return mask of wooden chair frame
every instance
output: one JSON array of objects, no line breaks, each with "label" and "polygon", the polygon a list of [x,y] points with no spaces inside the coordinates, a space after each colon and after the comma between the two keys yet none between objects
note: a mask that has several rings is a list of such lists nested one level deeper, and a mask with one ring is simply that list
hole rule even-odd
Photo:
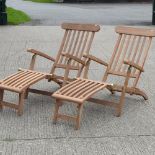
[{"label": "wooden chair frame", "polygon": [[[51,96],[53,92],[51,92],[40,90],[30,88],[30,86],[39,81],[43,79],[48,79],[49,82],[52,81],[56,82],[61,87],[74,80],[74,78],[69,78],[69,74],[71,70],[76,70],[77,72],[77,76],[75,77],[79,77],[82,73],[82,71],[86,63],[86,58],[83,57],[84,53],[87,54],[89,53],[91,46],[92,43],[94,38],[95,32],[97,32],[100,30],[100,26],[93,24],[83,24],[67,23],[63,23],[61,28],[65,30],[65,32],[64,37],[63,37],[61,45],[57,55],[56,59],[44,53],[34,49],[28,49],[27,51],[33,54],[32,57],[30,64],[29,70],[21,69],[16,73],[0,81],[0,109],[2,109],[4,105],[5,106],[16,109],[19,116],[23,114],[24,98],[25,100],[28,96],[29,92],[34,93]],[[50,73],[44,73],[36,71],[34,71],[35,64],[37,56],[43,57],[44,58],[50,61],[54,62]],[[15,92],[19,94],[19,100],[18,104],[15,104],[3,101],[4,90]],[[60,68],[65,71],[64,76],[58,76],[55,72],[56,68]]]},{"label": "wooden chair frame", "polygon": [[[61,87],[70,82],[74,80],[74,78],[70,78],[68,77],[71,70],[75,70],[78,72],[77,73],[76,77],[80,77],[81,74],[86,63],[86,58],[82,55],[89,54],[92,43],[96,32],[100,31],[100,27],[99,25],[91,24],[85,24],[67,23],[63,23],[61,26],[65,31],[60,47],[60,48],[56,57],[57,58],[53,58],[39,51],[32,49],[31,49],[27,51],[33,53],[32,60],[31,59],[30,69],[33,70],[35,65],[36,55],[38,55],[50,60],[54,62],[54,63],[51,70],[49,75],[48,76],[48,82],[53,81],[55,82]],[[33,89],[29,88],[28,92],[46,95],[52,95],[48,92],[47,92],[40,90]],[[64,69],[65,71],[64,76],[60,76],[55,73],[56,69],[58,69],[59,68]]]},{"label": "wooden chair frame", "polygon": [[[83,56],[88,59],[85,68],[85,75],[88,75],[89,67],[92,60],[106,67],[106,70],[101,83],[97,81],[92,81],[85,79],[87,76],[82,79],[78,79],[75,81],[55,92],[52,96],[56,98],[56,104],[53,121],[56,123],[57,119],[72,120],[76,121],[76,129],[79,129],[80,125],[80,121],[83,105],[86,100],[95,103],[113,107],[116,109],[116,115],[120,117],[125,99],[125,94],[128,93],[131,95],[135,94],[141,96],[146,100],[148,99],[147,95],[141,90],[137,86],[141,73],[144,72],[144,64],[146,60],[151,43],[153,37],[155,37],[155,30],[151,29],[137,28],[120,26],[116,27],[116,31],[119,35],[111,58],[109,64],[104,61],[89,54]],[[116,92],[121,92],[120,101],[117,103],[99,99],[92,97],[95,93],[105,88],[108,89],[113,95],[115,91]],[[60,114],[59,107],[63,105],[61,102],[65,100],[78,104],[78,113],[76,117],[65,115]],[[107,81],[109,75],[121,76],[125,78],[124,85],[112,84],[108,84]],[[132,86],[129,86],[129,79],[134,79]]]}]

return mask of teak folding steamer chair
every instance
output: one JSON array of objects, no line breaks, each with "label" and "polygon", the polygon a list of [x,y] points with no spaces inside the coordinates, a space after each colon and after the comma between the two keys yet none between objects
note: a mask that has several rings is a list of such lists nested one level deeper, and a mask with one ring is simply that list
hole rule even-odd
[{"label": "teak folding steamer chair", "polygon": [[[83,68],[84,67],[86,58],[82,57],[84,53],[88,54],[94,37],[95,33],[96,32],[100,30],[100,28],[98,25],[90,24],[83,24],[67,23],[63,23],[61,28],[65,29],[65,33],[59,50],[56,59],[53,58],[39,51],[32,49],[28,49],[28,53],[29,52],[33,54],[30,65],[29,70],[25,69],[21,69],[16,73],[0,81],[0,109],[2,109],[4,105],[5,106],[16,109],[18,111],[18,115],[22,115],[23,111],[24,98],[27,98],[29,92],[41,94],[46,95],[50,95],[53,93],[51,92],[43,91],[41,90],[31,89],[30,86],[35,83],[36,83],[41,80],[46,78],[49,81],[53,81],[57,83],[61,86],[64,85],[73,79],[69,78],[69,71],[72,70],[76,70],[77,72],[77,76],[75,77],[79,77],[82,72]],[[36,56],[40,56],[54,62],[50,74],[34,71],[35,62],[36,60]],[[19,103],[15,104],[3,101],[4,90],[15,92],[19,94]],[[60,76],[55,73],[56,68],[60,68],[65,70],[64,76]]]},{"label": "teak folding steamer chair", "polygon": [[[116,110],[117,116],[121,115],[122,108],[124,104],[125,97],[125,93],[129,93],[131,95],[135,94],[141,96],[146,100],[148,99],[147,95],[141,90],[137,86],[141,73],[144,72],[144,65],[150,46],[153,37],[155,37],[155,30],[151,29],[137,28],[118,26],[116,29],[116,33],[118,33],[118,39],[115,46],[114,51],[111,58],[109,64],[89,54],[84,56],[84,57],[88,59],[85,71],[86,76],[89,68],[89,66],[91,61],[94,61],[100,64],[105,66],[107,68],[105,73],[101,82],[86,79],[87,77],[82,78],[78,78],[74,81],[55,92],[52,96],[56,98],[56,102],[54,116],[53,120],[56,124],[57,119],[72,120],[76,121],[76,129],[78,129],[80,125],[80,121],[83,107],[85,101],[87,100],[91,102],[114,107]],[[116,103],[108,101],[95,98],[92,97],[95,93],[103,89],[106,88],[112,93],[116,91],[121,93],[120,99],[119,103]],[[59,108],[64,100],[72,102],[78,104],[78,112],[77,116],[70,116],[58,113]],[[125,78],[124,85],[112,84],[106,83],[107,79],[109,75],[120,76]],[[132,87],[128,85],[130,79],[133,79]]]}]

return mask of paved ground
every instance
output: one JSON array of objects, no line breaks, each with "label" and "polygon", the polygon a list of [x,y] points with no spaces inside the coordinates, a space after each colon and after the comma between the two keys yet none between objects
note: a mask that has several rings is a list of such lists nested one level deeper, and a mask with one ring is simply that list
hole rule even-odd
[{"label": "paved ground", "polygon": [[97,23],[103,25],[118,25],[122,24],[131,25],[151,25],[152,11],[152,4],[150,3],[146,3],[114,4],[48,4],[36,3],[20,0],[7,0],[7,5],[24,11],[31,16],[32,20],[32,22],[25,24],[28,25],[60,25],[63,21],[70,22],[76,22]]},{"label": "paved ground", "polygon": [[[25,101],[24,114],[21,118],[17,116],[14,110],[6,108],[0,114],[0,150],[6,155],[46,155],[50,154],[61,155],[85,154],[94,155],[113,154],[122,155],[126,154],[147,155],[155,155],[155,98],[154,94],[155,82],[154,83],[155,75],[155,39],[154,41],[145,68],[145,73],[141,78],[140,87],[146,91],[149,97],[149,101],[145,101],[140,97],[128,96],[127,95],[122,117],[118,118],[114,116],[114,109],[98,105],[87,103],[85,104],[83,118],[81,124],[81,128],[79,131],[75,131],[71,122],[70,123],[59,121],[57,125],[53,125],[51,119],[52,112],[54,109],[54,100],[49,97],[38,95],[30,94],[28,99]],[[26,48],[31,47],[41,50],[50,55],[55,56],[63,33],[59,27],[38,27],[27,26],[13,27],[8,26],[6,27],[1,27],[0,30],[1,37],[0,42],[0,78],[3,78],[8,75],[17,71],[18,67],[27,68],[30,60],[30,54],[26,53]],[[116,37],[113,26],[104,26],[100,33],[96,35],[91,52],[106,61],[108,61],[111,54]],[[99,80],[102,77],[103,69],[100,65],[92,64],[89,76],[90,78]],[[50,90],[56,90],[58,87],[52,83],[50,84],[45,81],[42,81],[34,87]],[[39,58],[38,63],[37,70],[45,71],[49,71],[51,64]],[[111,96],[107,91],[103,91],[96,95],[102,98],[111,98],[115,100],[118,99],[118,95]],[[75,113],[74,107],[68,105],[63,107],[63,112]],[[17,99],[15,95],[11,93],[7,93],[5,98],[13,102]]]}]

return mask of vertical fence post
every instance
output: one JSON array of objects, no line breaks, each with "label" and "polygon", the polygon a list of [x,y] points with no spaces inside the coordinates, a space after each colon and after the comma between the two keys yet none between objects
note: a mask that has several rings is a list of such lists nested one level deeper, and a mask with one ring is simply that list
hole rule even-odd
[{"label": "vertical fence post", "polygon": [[155,25],[155,0],[153,0],[153,6],[152,19],[152,25]]},{"label": "vertical fence post", "polygon": [[6,7],[5,2],[6,4],[6,0],[0,0],[0,25],[6,25],[7,23],[7,18]]}]

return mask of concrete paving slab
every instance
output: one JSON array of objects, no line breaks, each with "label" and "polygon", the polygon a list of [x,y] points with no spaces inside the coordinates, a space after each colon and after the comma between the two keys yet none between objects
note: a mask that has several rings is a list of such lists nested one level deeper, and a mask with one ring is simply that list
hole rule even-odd
[{"label": "concrete paving slab", "polygon": [[0,149],[3,153],[5,155],[18,155],[22,154],[27,155],[33,154],[34,155],[83,155],[114,155],[122,155],[126,154],[131,155],[135,154],[138,155],[153,155],[155,151],[155,138],[153,137],[145,137],[141,136],[143,137],[112,137],[88,138],[82,139],[84,138],[70,138],[50,139],[46,139],[38,140],[40,139],[28,140],[21,140],[4,142],[4,143],[0,142]]}]

